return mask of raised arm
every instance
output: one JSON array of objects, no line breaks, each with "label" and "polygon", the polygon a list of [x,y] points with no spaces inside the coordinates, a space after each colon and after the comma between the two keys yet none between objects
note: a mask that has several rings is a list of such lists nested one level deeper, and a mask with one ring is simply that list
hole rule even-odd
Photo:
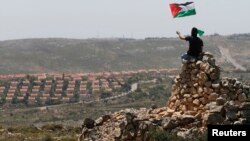
[{"label": "raised arm", "polygon": [[179,31],[176,31],[176,33],[179,37],[181,40],[185,40],[185,37],[182,35],[181,35]]}]

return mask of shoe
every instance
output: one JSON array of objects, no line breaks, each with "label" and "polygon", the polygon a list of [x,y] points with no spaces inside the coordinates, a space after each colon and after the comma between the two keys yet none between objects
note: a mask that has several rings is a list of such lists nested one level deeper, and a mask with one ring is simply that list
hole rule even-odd
[{"label": "shoe", "polygon": [[188,62],[188,60],[182,59],[182,63],[184,64]]},{"label": "shoe", "polygon": [[190,62],[195,62],[196,59],[192,58],[191,60],[190,58]]}]

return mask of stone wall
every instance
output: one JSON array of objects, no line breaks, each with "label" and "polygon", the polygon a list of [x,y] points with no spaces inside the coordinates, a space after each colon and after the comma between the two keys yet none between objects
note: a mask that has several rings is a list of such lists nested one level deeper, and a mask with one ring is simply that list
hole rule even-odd
[{"label": "stone wall", "polygon": [[166,107],[162,107],[158,108],[154,106],[150,109],[140,108],[142,109],[127,109],[108,115],[103,116],[95,120],[89,119],[85,119],[84,123],[82,126],[82,133],[78,141],[88,141],[92,140],[99,141],[153,141],[152,132],[153,131],[161,130],[186,139],[193,139],[206,132],[207,124],[250,124],[250,101],[249,103],[250,91],[249,86],[243,84],[236,79],[226,78],[220,78],[220,68],[216,65],[215,60],[212,55],[205,53],[202,60],[182,63],[181,72],[174,80],[174,83],[172,87],[172,94],[167,103]]}]

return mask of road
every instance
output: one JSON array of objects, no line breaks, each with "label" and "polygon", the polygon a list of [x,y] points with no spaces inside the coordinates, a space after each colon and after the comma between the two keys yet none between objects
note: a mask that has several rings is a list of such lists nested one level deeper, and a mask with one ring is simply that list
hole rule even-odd
[{"label": "road", "polygon": [[[66,105],[70,105],[68,104],[73,105],[83,103],[88,104],[97,102],[110,100],[125,96],[137,90],[138,86],[138,84],[147,83],[151,83],[151,82],[155,83],[156,81],[156,79],[152,79],[154,80],[144,81],[140,81],[137,83],[133,83],[131,86],[131,87],[130,91],[121,93],[121,94],[106,98],[97,100],[87,101],[81,101],[74,103],[68,103],[56,105],[52,105],[40,107],[36,107],[33,109],[47,109],[51,108],[58,107]],[[172,77],[170,76],[169,76],[170,78]]]},{"label": "road", "polygon": [[87,104],[90,103],[97,102],[110,100],[125,96],[131,93],[131,92],[135,92],[133,91],[137,90],[138,86],[138,83],[133,83],[131,86],[131,90],[127,92],[124,92],[119,95],[114,96],[102,99],[90,101],[83,102]]},{"label": "road", "polygon": [[246,71],[247,69],[238,63],[237,62],[231,55],[229,51],[230,50],[221,46],[218,46],[218,47],[223,58],[230,62],[234,67],[238,70]]}]

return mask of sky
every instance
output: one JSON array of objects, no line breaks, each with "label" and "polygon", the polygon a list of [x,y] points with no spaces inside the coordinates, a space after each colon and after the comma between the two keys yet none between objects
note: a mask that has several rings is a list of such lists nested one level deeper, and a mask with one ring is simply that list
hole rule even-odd
[{"label": "sky", "polygon": [[173,18],[170,12],[169,5],[171,3],[181,3],[189,1],[189,0],[0,0],[0,40],[4,40],[30,38],[77,38],[81,39],[90,38],[114,38],[118,37],[135,38],[158,37],[176,37],[176,31],[180,31],[183,35],[188,35],[192,27],[196,27],[205,31],[205,35],[209,35],[217,33],[223,35],[228,35],[238,33],[250,33],[250,21],[249,10],[250,0],[190,0],[194,2],[197,14],[194,16],[179,18]]}]

